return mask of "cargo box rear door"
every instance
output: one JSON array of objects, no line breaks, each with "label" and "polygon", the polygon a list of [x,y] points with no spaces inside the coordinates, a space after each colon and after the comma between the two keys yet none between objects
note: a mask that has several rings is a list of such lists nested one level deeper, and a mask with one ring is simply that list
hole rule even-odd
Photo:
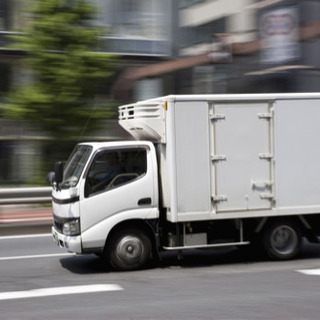
[{"label": "cargo box rear door", "polygon": [[216,104],[212,106],[213,146],[212,162],[214,175],[213,187],[214,193],[212,197],[216,212],[253,210],[270,208],[272,204],[273,198],[272,174],[271,170],[272,158],[271,132],[272,124],[272,115],[270,112],[269,104],[260,102],[254,103],[250,102],[248,103]]}]

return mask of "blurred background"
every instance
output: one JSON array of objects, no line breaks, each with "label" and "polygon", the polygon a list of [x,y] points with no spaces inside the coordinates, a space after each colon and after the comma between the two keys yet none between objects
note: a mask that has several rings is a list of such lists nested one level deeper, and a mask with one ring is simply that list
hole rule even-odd
[{"label": "blurred background", "polygon": [[320,0],[314,0],[86,0],[0,0],[0,186],[46,185],[45,176],[59,156],[65,159],[76,141],[93,140],[111,140],[128,138],[117,125],[117,105],[168,94],[298,92],[320,92]]}]

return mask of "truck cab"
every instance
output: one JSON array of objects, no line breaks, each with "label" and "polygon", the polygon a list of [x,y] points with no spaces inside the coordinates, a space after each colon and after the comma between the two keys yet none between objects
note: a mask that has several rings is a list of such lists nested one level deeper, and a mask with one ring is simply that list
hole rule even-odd
[{"label": "truck cab", "polygon": [[[140,141],[136,142],[127,141],[122,142],[84,143],[77,145],[64,167],[61,181],[55,181],[52,196],[54,224],[52,228],[53,237],[59,246],[72,252],[79,253],[93,252],[103,256],[106,248],[111,242],[113,232],[127,233],[122,242],[116,248],[129,258],[129,264],[140,264],[141,253],[144,248],[144,237],[140,234],[147,232],[153,233],[150,221],[159,217],[158,202],[158,180],[155,148],[152,143]],[[148,248],[152,245],[148,243]]]}]

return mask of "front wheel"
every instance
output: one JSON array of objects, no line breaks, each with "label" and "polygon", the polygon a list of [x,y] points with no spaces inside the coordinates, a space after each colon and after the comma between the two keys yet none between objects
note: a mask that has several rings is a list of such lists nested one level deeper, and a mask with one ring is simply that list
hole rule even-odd
[{"label": "front wheel", "polygon": [[301,245],[301,231],[298,225],[294,221],[283,219],[274,221],[266,227],[263,237],[263,245],[265,250],[269,257],[273,259],[280,260],[292,259],[299,253]]},{"label": "front wheel", "polygon": [[142,230],[137,228],[126,228],[114,233],[107,248],[106,257],[109,263],[113,269],[121,271],[127,271],[132,270],[141,269],[146,266],[151,254],[152,245],[150,239],[146,233]]}]

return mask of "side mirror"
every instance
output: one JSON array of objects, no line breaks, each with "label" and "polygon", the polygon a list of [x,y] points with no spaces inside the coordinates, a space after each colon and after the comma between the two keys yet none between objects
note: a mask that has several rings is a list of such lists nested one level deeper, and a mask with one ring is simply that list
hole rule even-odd
[{"label": "side mirror", "polygon": [[53,172],[49,172],[47,175],[47,180],[49,183],[49,184],[53,185],[55,178],[55,173]]},{"label": "side mirror", "polygon": [[62,182],[63,178],[63,166],[62,162],[56,162],[54,168],[54,181],[58,184]]}]

